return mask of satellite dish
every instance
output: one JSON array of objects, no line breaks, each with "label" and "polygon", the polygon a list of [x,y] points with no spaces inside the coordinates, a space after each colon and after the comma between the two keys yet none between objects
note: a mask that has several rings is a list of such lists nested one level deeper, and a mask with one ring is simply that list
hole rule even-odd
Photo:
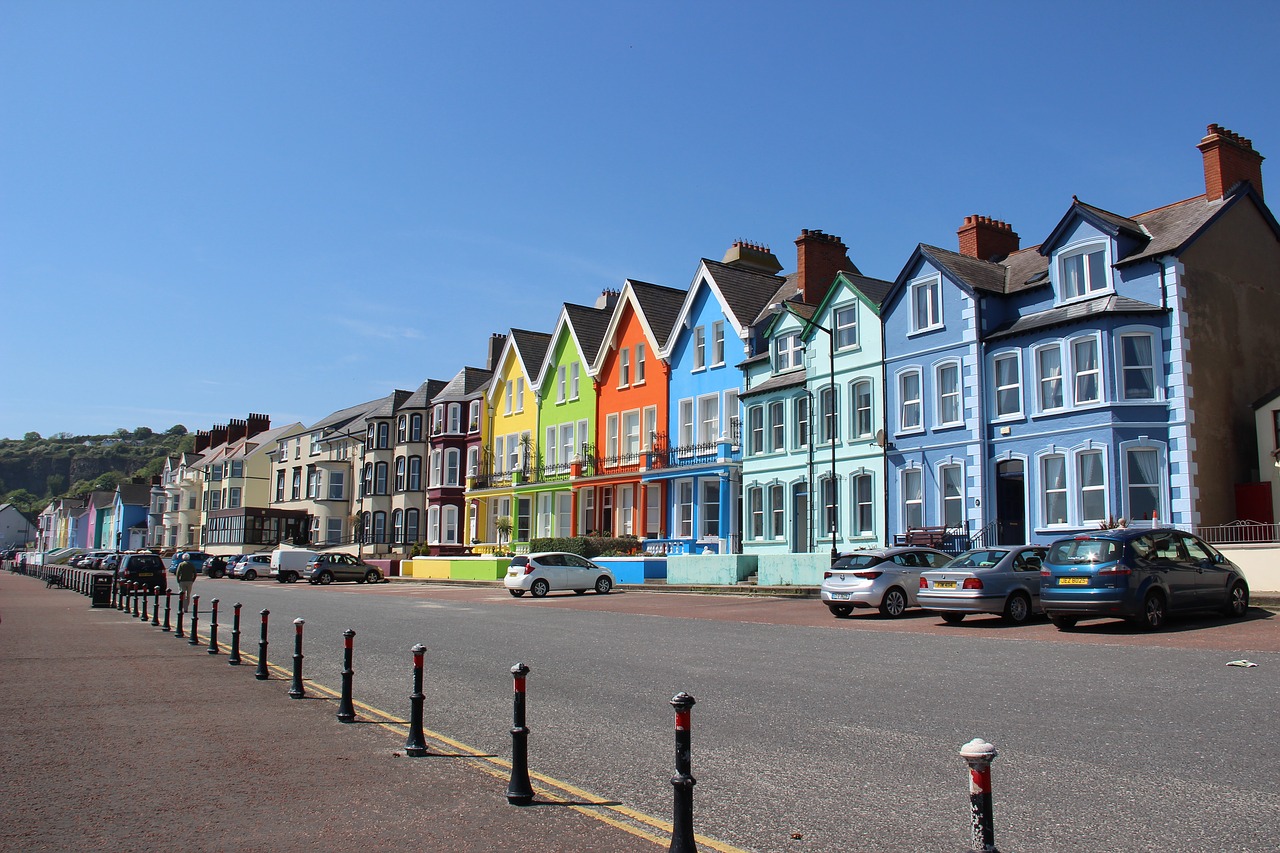
[{"label": "satellite dish", "polygon": [[878,429],[875,436],[875,443],[882,449],[886,447],[886,434],[884,429]]}]

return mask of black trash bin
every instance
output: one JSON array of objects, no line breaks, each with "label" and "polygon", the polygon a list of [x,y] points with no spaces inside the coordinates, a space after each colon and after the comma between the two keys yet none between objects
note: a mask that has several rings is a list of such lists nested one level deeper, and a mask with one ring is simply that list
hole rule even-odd
[{"label": "black trash bin", "polygon": [[113,581],[112,575],[108,573],[94,573],[92,577],[91,590],[91,607],[110,607]]}]

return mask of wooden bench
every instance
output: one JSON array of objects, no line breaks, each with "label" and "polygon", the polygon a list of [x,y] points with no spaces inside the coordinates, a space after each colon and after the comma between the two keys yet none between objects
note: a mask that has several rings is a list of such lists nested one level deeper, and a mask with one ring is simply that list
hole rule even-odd
[{"label": "wooden bench", "polygon": [[925,547],[940,548],[946,544],[955,534],[945,526],[926,526],[928,527],[910,528],[905,534],[901,534],[895,537],[899,545]]}]

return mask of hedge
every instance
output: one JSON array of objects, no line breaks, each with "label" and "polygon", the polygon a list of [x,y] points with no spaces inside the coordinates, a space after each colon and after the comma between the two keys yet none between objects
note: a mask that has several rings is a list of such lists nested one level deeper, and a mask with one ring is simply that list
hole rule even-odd
[{"label": "hedge", "polygon": [[530,552],[543,552],[548,551],[573,553],[589,559],[600,556],[626,556],[640,554],[640,542],[635,536],[611,537],[580,537],[535,538],[530,541]]}]

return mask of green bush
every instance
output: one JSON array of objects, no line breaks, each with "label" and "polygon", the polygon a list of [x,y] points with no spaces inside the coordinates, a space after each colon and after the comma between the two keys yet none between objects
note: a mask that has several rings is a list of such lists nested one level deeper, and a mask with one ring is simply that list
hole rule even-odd
[{"label": "green bush", "polygon": [[640,540],[633,536],[611,537],[581,537],[572,537],[534,538],[530,544],[530,552],[552,551],[574,553],[589,559],[600,556],[632,556],[640,553]]}]

